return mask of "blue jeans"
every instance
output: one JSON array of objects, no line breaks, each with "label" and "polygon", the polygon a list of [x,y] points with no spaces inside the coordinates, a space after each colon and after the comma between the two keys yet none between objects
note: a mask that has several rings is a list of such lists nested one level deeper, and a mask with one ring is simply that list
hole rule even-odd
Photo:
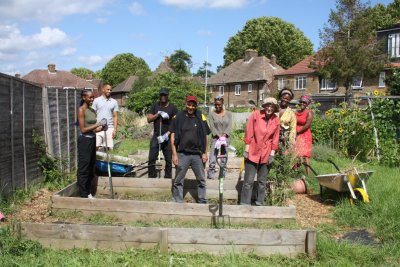
[{"label": "blue jeans", "polygon": [[245,164],[245,172],[243,184],[241,194],[240,201],[240,205],[251,205],[251,200],[253,189],[253,185],[255,176],[257,173],[257,177],[258,185],[256,195],[256,200],[255,204],[258,206],[264,205],[264,201],[266,189],[266,182],[267,176],[269,172],[268,163],[262,164],[258,164],[246,159]]},{"label": "blue jeans", "polygon": [[197,181],[198,201],[200,203],[207,203],[206,192],[206,186],[204,165],[201,156],[196,154],[192,154],[178,153],[178,165],[176,168],[176,172],[175,179],[173,185],[173,200],[178,203],[183,203],[183,196],[184,180],[188,169],[190,165],[195,175]]}]

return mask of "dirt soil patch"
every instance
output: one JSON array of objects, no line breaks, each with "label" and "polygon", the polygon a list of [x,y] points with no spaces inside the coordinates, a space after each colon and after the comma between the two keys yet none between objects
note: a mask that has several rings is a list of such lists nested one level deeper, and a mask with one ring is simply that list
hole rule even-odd
[{"label": "dirt soil patch", "polygon": [[[333,219],[330,217],[333,206],[327,204],[321,203],[319,199],[319,195],[311,195],[303,194],[301,195],[295,195],[292,199],[288,200],[288,205],[295,205],[297,210],[297,221],[302,228],[313,228],[322,223],[333,223]],[[19,221],[48,223],[62,221],[59,217],[50,215],[49,210],[50,196],[56,192],[45,189],[40,189],[14,213],[7,215],[7,221],[15,220]],[[75,219],[71,218],[67,220],[72,223]],[[234,204],[233,202],[228,204]],[[79,220],[77,217],[77,223]]]}]

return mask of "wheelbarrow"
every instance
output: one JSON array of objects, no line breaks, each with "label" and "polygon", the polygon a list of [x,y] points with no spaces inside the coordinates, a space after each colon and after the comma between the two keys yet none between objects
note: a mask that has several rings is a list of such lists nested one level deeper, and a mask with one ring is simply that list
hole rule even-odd
[{"label": "wheelbarrow", "polygon": [[318,175],[313,169],[309,166],[312,171],[316,176],[315,178],[317,179],[320,187],[320,195],[323,200],[323,189],[327,188],[340,193],[348,194],[349,196],[350,203],[361,202],[367,203],[371,201],[370,200],[366,186],[366,182],[369,178],[375,171],[358,171],[355,167],[353,170],[344,172],[340,171],[340,170],[334,162],[327,160],[333,164],[338,171],[338,173]]}]

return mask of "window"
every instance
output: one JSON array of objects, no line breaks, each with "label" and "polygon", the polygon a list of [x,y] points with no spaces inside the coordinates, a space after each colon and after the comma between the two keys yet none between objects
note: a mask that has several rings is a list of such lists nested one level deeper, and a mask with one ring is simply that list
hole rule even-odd
[{"label": "window", "polygon": [[296,76],[295,85],[295,90],[305,90],[307,85],[307,77],[305,76],[298,76],[297,78]]},{"label": "window", "polygon": [[252,91],[252,84],[248,84],[248,93],[251,93]]},{"label": "window", "polygon": [[351,88],[354,89],[362,89],[363,83],[363,79],[360,77],[355,77],[357,78],[353,78],[353,83],[352,81]]},{"label": "window", "polygon": [[241,85],[235,85],[235,95],[239,96],[241,93]]},{"label": "window", "polygon": [[213,86],[209,86],[209,93],[212,93],[213,91]]},{"label": "window", "polygon": [[281,90],[286,87],[287,83],[287,81],[285,77],[282,77],[278,78],[278,90]]},{"label": "window", "polygon": [[264,93],[261,93],[259,99],[261,101],[263,101],[265,96]]},{"label": "window", "polygon": [[381,87],[385,87],[385,72],[380,72],[379,77],[379,85],[377,86]]},{"label": "window", "polygon": [[220,96],[224,96],[224,86],[219,86],[219,94]]},{"label": "window", "polygon": [[400,33],[396,33],[398,34],[389,34],[388,37],[388,53],[390,57],[395,58],[400,57]]},{"label": "window", "polygon": [[336,82],[333,81],[328,79],[321,79],[320,88],[322,90],[331,90],[336,89]]}]

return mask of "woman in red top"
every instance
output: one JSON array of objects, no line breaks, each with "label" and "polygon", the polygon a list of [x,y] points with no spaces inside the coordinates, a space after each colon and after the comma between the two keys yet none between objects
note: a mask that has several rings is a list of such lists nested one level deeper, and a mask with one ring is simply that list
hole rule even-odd
[{"label": "woman in red top", "polygon": [[[311,102],[311,98],[308,96],[301,96],[299,103],[300,103],[300,110],[296,112],[297,125],[296,128],[296,150],[297,156],[302,158],[302,160],[306,162],[307,165],[310,165],[310,161],[312,146],[312,135],[310,127],[313,119],[313,111],[307,108]],[[309,175],[311,170],[306,165],[306,174]]]},{"label": "woman in red top", "polygon": [[244,140],[246,145],[244,153],[245,161],[245,173],[243,185],[241,193],[240,204],[243,205],[251,205],[251,200],[255,175],[257,174],[258,187],[255,205],[260,206],[264,204],[266,181],[267,176],[276,151],[278,149],[280,128],[280,122],[279,118],[275,113],[279,111],[279,107],[276,99],[271,97],[264,99],[262,108],[264,109],[255,111],[249,117],[246,127]]}]

